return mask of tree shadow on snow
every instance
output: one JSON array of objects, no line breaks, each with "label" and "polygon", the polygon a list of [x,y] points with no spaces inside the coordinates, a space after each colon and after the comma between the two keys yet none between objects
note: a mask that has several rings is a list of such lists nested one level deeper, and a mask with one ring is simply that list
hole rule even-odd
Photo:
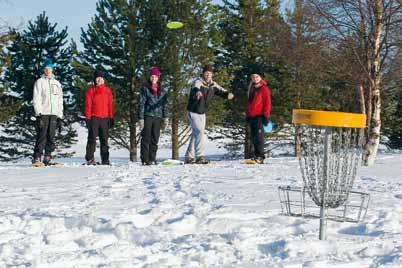
[{"label": "tree shadow on snow", "polygon": [[381,236],[385,233],[382,231],[377,231],[369,232],[369,231],[366,224],[360,224],[356,226],[347,227],[340,230],[339,229],[339,233],[349,235],[370,236],[371,237],[373,237]]},{"label": "tree shadow on snow", "polygon": [[266,244],[262,244],[258,245],[258,249],[264,254],[266,255],[270,255],[274,257],[279,257],[282,259],[284,259],[288,257],[288,253],[285,251],[286,241],[284,240],[280,240],[270,243]]}]

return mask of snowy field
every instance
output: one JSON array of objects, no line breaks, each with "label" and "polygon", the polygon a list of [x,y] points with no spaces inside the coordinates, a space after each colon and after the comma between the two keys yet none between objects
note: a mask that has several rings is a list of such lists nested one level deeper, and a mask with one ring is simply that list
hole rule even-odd
[{"label": "snowy field", "polygon": [[[301,185],[301,178],[297,159],[289,157],[270,158],[265,165],[244,165],[238,160],[215,161],[209,165],[151,166],[141,166],[137,163],[129,164],[126,157],[117,157],[111,152],[113,167],[81,167],[82,158],[62,159],[63,167],[31,168],[28,163],[0,164],[0,267],[37,267],[41,268],[74,267],[232,267],[284,267],[291,268],[314,267],[347,268],[359,267],[402,267],[402,154],[381,154],[375,167],[361,168],[360,176],[355,185],[355,189],[369,192],[372,199],[365,221],[359,224],[334,222],[328,222],[328,241],[318,241],[318,220],[282,216],[278,195],[278,185]],[[218,156],[220,150],[208,154]]]}]

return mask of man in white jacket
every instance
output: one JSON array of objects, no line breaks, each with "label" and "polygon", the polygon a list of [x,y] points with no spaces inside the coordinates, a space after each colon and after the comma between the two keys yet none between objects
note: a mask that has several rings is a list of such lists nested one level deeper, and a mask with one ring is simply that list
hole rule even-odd
[{"label": "man in white jacket", "polygon": [[[52,157],[51,154],[55,149],[55,145],[54,138],[59,124],[60,124],[63,117],[63,93],[61,84],[55,78],[53,74],[53,63],[49,60],[45,60],[44,73],[35,83],[33,93],[33,103],[36,119],[36,127],[37,131],[36,142],[34,150],[33,166],[39,166],[50,165]],[[42,163],[41,158],[44,150],[45,153]]]}]

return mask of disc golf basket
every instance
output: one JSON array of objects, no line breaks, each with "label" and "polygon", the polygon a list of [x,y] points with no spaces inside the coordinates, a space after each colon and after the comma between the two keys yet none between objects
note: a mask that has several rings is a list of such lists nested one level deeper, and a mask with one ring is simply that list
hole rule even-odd
[{"label": "disc golf basket", "polygon": [[314,217],[320,219],[319,240],[326,240],[326,220],[332,220],[346,222],[359,222],[363,220],[366,214],[370,197],[367,193],[352,190],[353,184],[356,177],[362,154],[362,131],[365,126],[366,119],[364,114],[345,113],[308,110],[293,110],[292,123],[301,126],[301,153],[299,160],[303,181],[303,187],[285,186],[279,187],[279,196],[283,214],[291,216]]}]

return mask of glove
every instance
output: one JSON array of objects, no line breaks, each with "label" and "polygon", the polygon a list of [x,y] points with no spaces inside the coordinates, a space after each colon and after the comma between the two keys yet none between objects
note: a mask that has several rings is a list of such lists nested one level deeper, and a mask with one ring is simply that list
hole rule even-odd
[{"label": "glove", "polygon": [[201,91],[197,91],[199,92],[196,92],[195,97],[197,100],[201,99],[203,97],[203,93]]},{"label": "glove", "polygon": [[264,117],[263,122],[264,127],[265,126],[268,125],[269,121],[269,118]]},{"label": "glove", "polygon": [[114,118],[110,118],[109,121],[109,128],[113,128],[114,126]]},{"label": "glove", "polygon": [[144,127],[144,119],[140,119],[138,122],[140,131],[142,131]]}]

